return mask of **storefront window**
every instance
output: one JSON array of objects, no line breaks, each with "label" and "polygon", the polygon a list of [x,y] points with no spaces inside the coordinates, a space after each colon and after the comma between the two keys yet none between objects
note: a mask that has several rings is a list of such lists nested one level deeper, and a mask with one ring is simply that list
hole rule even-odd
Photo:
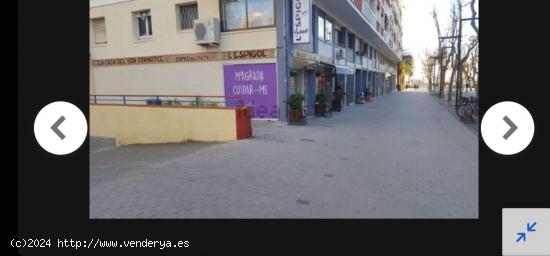
[{"label": "storefront window", "polygon": [[262,27],[274,25],[274,4],[273,0],[221,0],[222,14],[222,27],[224,31]]}]

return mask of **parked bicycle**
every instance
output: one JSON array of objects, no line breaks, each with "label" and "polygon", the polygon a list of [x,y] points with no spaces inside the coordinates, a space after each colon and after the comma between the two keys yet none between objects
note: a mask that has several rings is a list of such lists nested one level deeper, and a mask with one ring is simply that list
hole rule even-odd
[{"label": "parked bicycle", "polygon": [[479,106],[478,99],[475,97],[471,96],[469,97],[460,97],[459,105],[458,106],[456,110],[459,117],[461,121],[471,120],[473,121],[477,121],[478,119],[478,110]]}]

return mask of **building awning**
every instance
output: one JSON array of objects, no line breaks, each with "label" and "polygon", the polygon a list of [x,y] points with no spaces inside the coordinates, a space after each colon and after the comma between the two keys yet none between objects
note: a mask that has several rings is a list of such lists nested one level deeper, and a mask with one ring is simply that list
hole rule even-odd
[{"label": "building awning", "polygon": [[335,65],[327,63],[321,62],[319,62],[317,63],[319,68],[330,69],[334,69],[336,68]]},{"label": "building awning", "polygon": [[294,58],[292,64],[291,68],[294,69],[304,69],[311,68],[315,66],[315,62],[313,61],[306,60]]}]

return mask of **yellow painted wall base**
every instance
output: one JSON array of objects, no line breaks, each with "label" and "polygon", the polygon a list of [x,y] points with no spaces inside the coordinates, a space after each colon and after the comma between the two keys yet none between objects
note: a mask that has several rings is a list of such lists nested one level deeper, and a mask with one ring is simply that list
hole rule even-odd
[{"label": "yellow painted wall base", "polygon": [[201,108],[179,107],[137,106],[109,105],[90,105],[90,135],[94,136],[115,138],[117,146],[133,144],[166,143],[175,143],[189,141],[231,141],[237,139],[236,110],[229,108]]}]

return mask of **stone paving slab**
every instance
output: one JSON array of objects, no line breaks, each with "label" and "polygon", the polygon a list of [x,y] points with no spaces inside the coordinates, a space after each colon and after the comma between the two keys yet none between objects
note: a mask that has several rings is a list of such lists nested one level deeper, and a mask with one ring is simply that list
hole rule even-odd
[{"label": "stone paving slab", "polygon": [[[404,91],[377,98],[371,103],[349,107],[329,118],[309,118],[307,126],[290,126],[280,122],[254,122],[254,137],[250,139],[189,149],[178,152],[161,145],[142,150],[141,154],[130,153],[112,157],[113,152],[101,152],[101,157],[91,156],[90,218],[478,218],[478,138],[428,93]],[[132,152],[134,146],[125,149]]]}]

